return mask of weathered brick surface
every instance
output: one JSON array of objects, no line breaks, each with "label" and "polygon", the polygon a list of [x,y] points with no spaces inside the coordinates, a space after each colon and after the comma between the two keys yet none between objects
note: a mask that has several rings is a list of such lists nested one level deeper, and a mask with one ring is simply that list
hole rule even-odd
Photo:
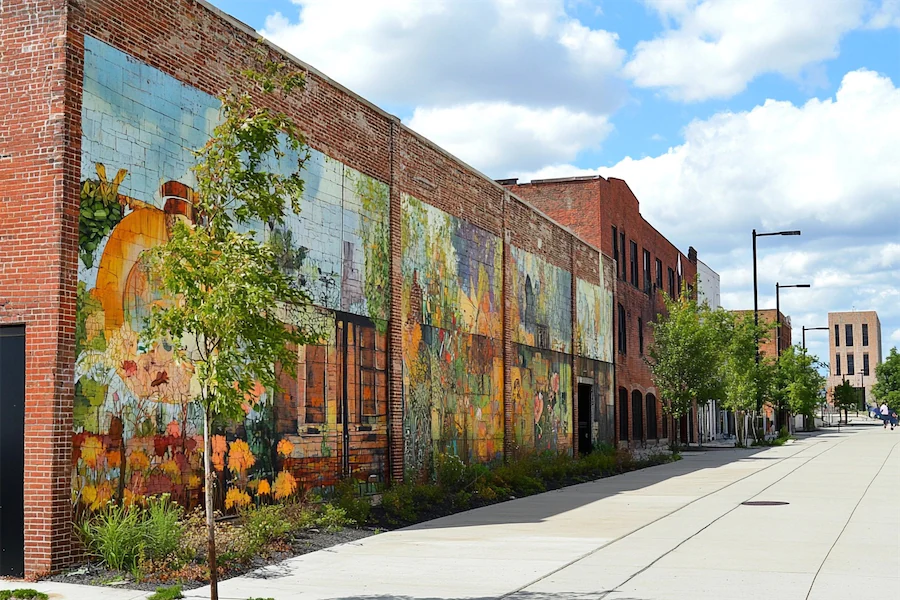
[{"label": "weathered brick surface", "polygon": [[[257,63],[253,57],[284,58],[273,48],[259,44],[253,31],[197,0],[6,0],[0,4],[0,107],[0,315],[0,324],[24,323],[27,327],[26,454],[26,566],[31,577],[64,566],[73,556],[71,537],[71,451],[79,186],[81,167],[81,90],[84,66],[84,35],[96,38],[206,93],[217,94],[241,81],[235,73]],[[514,247],[572,274],[572,320],[576,318],[574,295],[576,277],[598,285],[603,279],[599,248],[610,254],[608,239],[590,234],[597,226],[546,211],[573,231],[566,230],[506,190],[401,125],[397,120],[314,70],[298,62],[309,78],[302,94],[283,100],[262,100],[294,116],[312,148],[390,186],[392,316],[388,330],[388,430],[355,433],[353,443],[379,453],[378,436],[389,436],[388,469],[394,481],[404,476],[401,296],[401,198],[405,193],[503,238],[503,335],[504,383],[518,355],[511,333],[516,326],[508,312]],[[509,456],[513,441],[512,396],[504,384],[504,449]],[[646,389],[650,382],[638,379],[635,355],[618,359],[629,381]],[[304,479],[312,483],[320,473],[338,471],[325,458],[322,465],[307,464]],[[634,211],[622,213],[623,222],[637,233],[643,226],[634,200]],[[572,439],[561,441],[561,450],[575,444],[578,414],[570,426]],[[575,356],[566,357],[573,376],[570,393],[576,398]],[[601,231],[614,220],[595,217]]]},{"label": "weathered brick surface", "polygon": [[[650,393],[659,399],[649,369],[639,350],[638,318],[643,322],[643,341],[645,351],[652,339],[650,324],[664,308],[662,293],[668,291],[668,268],[676,272],[676,287],[679,259],[684,284],[694,284],[696,277],[696,266],[645,219],[640,213],[638,200],[622,179],[596,177],[550,180],[507,186],[514,192],[609,256],[616,254],[612,237],[612,226],[625,235],[625,255],[619,250],[618,273],[614,304],[621,304],[626,312],[626,327],[627,353],[616,352],[616,388],[627,392],[628,400],[624,405],[627,416],[630,441],[655,442],[647,439],[646,404],[641,412],[643,424],[637,428],[641,440],[634,440],[635,426],[631,402],[633,392],[638,391],[643,399]],[[643,250],[649,251],[651,256],[650,273],[652,281],[656,283],[656,258],[662,262],[663,282],[662,290],[653,285],[648,293],[644,291]],[[630,261],[630,241],[637,242],[637,286],[631,284]],[[662,437],[662,411],[657,406],[657,430]],[[614,306],[613,322],[619,327]],[[623,408],[617,402],[617,410]]]}]

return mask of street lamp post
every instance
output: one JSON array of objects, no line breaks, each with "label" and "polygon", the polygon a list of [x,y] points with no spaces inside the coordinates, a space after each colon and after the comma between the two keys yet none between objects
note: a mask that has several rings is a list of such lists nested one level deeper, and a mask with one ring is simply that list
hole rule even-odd
[{"label": "street lamp post", "polygon": [[811,284],[803,284],[781,285],[776,281],[776,356],[780,357],[781,349],[781,332],[780,309],[780,296],[779,291],[783,288],[810,288]]},{"label": "street lamp post", "polygon": [[806,348],[805,341],[805,332],[815,330],[828,330],[828,327],[808,327],[802,326],[802,348],[804,349]]},{"label": "street lamp post", "polygon": [[[757,233],[756,229],[752,229],[753,277],[754,303],[754,325],[758,327],[758,285],[756,237],[781,236],[788,236],[801,235],[801,231],[797,230],[765,233]],[[755,336],[756,348],[756,354],[755,358],[757,366],[760,362],[759,343],[758,331]],[[762,407],[762,398],[757,385],[757,411],[760,411]]]}]

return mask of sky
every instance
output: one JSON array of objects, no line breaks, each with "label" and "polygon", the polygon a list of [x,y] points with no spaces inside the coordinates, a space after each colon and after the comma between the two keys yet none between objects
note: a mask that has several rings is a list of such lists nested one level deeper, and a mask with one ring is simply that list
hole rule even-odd
[{"label": "sky", "polygon": [[[722,306],[733,310],[753,307],[751,233],[801,229],[800,236],[758,238],[759,307],[775,308],[775,284],[811,283],[811,289],[782,289],[781,308],[792,320],[794,342],[800,344],[801,327],[826,326],[829,311],[876,310],[881,318],[884,355],[900,342],[900,0],[406,0],[211,0],[214,5],[250,25],[271,41],[388,112],[491,178],[531,179],[596,174],[624,179],[639,198],[642,215],[684,252],[693,245],[702,261],[720,274]],[[807,332],[809,350],[827,361],[827,331]]]}]

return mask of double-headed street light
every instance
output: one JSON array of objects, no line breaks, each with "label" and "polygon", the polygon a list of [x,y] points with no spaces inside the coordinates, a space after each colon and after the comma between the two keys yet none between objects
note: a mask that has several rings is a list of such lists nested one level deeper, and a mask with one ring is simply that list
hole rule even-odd
[{"label": "double-headed street light", "polygon": [[781,332],[780,309],[780,297],[779,290],[783,288],[810,288],[811,284],[802,284],[782,285],[776,282],[776,357],[780,357],[781,347]]},{"label": "double-headed street light", "polygon": [[[757,233],[756,229],[752,229],[753,274],[754,302],[754,324],[758,327],[758,289],[757,258],[756,241],[757,237],[778,236],[798,236],[802,233],[798,230],[764,233]],[[759,345],[759,337],[757,332],[755,341],[756,343],[756,362],[758,366],[760,360]],[[761,410],[762,406],[762,399],[757,385],[757,411]]]}]

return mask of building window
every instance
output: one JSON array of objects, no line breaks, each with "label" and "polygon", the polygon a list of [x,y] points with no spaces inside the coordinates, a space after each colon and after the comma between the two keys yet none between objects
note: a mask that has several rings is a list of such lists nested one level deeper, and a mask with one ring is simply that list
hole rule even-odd
[{"label": "building window", "polygon": [[639,345],[639,354],[642,355],[644,354],[644,341],[643,326],[643,322],[641,318],[638,318],[638,323]]},{"label": "building window", "polygon": [[868,324],[863,324],[861,325],[862,329],[862,345],[864,346],[868,346],[869,342],[868,331]]},{"label": "building window", "polygon": [[671,298],[675,298],[675,276],[674,272],[672,268],[668,268],[667,272],[668,278],[668,293]]},{"label": "building window", "polygon": [[626,321],[625,310],[622,304],[618,304],[618,349],[620,353],[625,354],[627,350],[626,337]]},{"label": "building window", "polygon": [[656,259],[656,278],[657,288],[661,290],[663,289],[663,275],[662,264],[660,259]]},{"label": "building window", "polygon": [[834,375],[836,376],[840,376],[841,374],[841,365],[840,354],[836,354],[835,356],[834,363]]},{"label": "building window", "polygon": [[[834,327],[834,338],[835,336],[834,344],[835,348],[840,346],[840,331],[839,324],[835,324]],[[840,374],[839,372],[836,374]]]},{"label": "building window", "polygon": [[869,376],[870,373],[869,354],[864,352],[863,357],[863,368],[862,366],[864,376]]},{"label": "building window", "polygon": [[612,226],[612,237],[613,257],[616,263],[616,274],[618,278],[620,276],[621,268],[619,251],[618,244],[618,234],[616,226]]},{"label": "building window", "polygon": [[627,280],[627,274],[625,262],[626,255],[625,233],[620,231],[620,255],[622,259],[621,279],[624,281]]},{"label": "building window", "polygon": [[630,262],[631,282],[636,288],[638,285],[638,258],[637,245],[635,241],[630,241]]},{"label": "building window", "polygon": [[681,274],[679,274],[677,278],[677,293],[680,297],[682,290],[683,282]]},{"label": "building window", "polygon": [[644,287],[644,292],[649,293],[652,287],[651,263],[651,259],[650,252],[645,249],[643,251],[643,265]]},{"label": "building window", "polygon": [[852,353],[848,353],[846,358],[847,364],[847,376],[851,376],[855,374],[854,356]]},{"label": "building window", "polygon": [[845,344],[848,348],[853,346],[853,328],[852,324],[845,324]]},{"label": "building window", "polygon": [[306,382],[305,423],[314,424],[325,423],[326,405],[327,347],[319,345],[307,345],[305,361],[306,369]]}]

